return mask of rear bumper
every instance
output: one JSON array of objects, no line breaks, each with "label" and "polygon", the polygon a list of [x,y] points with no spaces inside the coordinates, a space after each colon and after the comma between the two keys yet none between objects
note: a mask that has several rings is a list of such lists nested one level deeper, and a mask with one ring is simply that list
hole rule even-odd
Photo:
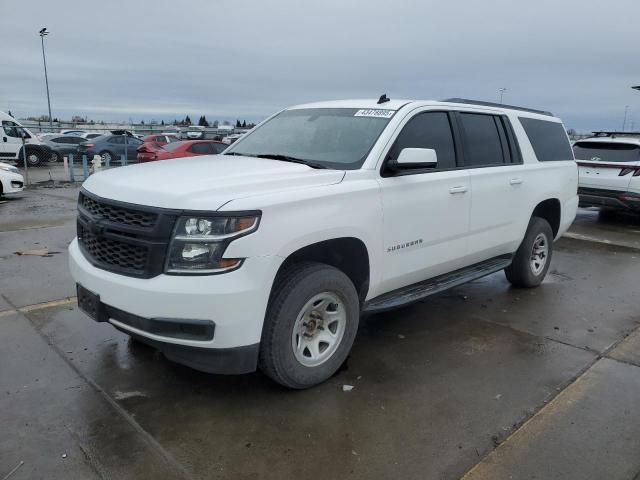
[{"label": "rear bumper", "polygon": [[578,192],[580,199],[580,207],[602,207],[618,209],[640,211],[640,194],[631,192],[616,190],[583,187],[579,187]]}]

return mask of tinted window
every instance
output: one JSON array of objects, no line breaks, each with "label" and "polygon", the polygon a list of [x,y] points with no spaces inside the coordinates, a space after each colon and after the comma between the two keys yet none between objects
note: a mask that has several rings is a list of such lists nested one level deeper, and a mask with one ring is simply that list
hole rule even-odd
[{"label": "tinted window", "polygon": [[522,117],[518,117],[528,137],[538,160],[541,161],[552,161],[573,160],[573,155],[571,147],[563,125],[561,123]]},{"label": "tinted window", "polygon": [[82,143],[86,141],[86,139],[79,137],[71,136],[73,137],[67,137],[67,139],[66,143],[73,144],[78,144]]},{"label": "tinted window", "polygon": [[[505,163],[503,147],[503,141],[500,136],[504,136],[501,124],[498,123],[496,117],[492,115],[465,113],[461,113],[460,116],[461,125],[464,133],[465,155],[465,165],[474,167],[501,164]],[[500,124],[500,131],[498,127]]]},{"label": "tinted window", "polygon": [[637,145],[611,142],[577,142],[573,148],[576,160],[589,160],[607,162],[636,162],[640,160],[640,149]]},{"label": "tinted window", "polygon": [[174,142],[170,144],[165,145],[160,148],[164,149],[166,151],[173,151],[178,149],[182,147],[182,145],[183,147],[185,142],[180,142]]},{"label": "tinted window", "polygon": [[124,137],[120,136],[114,136],[110,138],[109,137],[108,143],[117,144],[123,144],[124,142]]},{"label": "tinted window", "polygon": [[453,137],[449,120],[447,113],[443,112],[425,112],[417,115],[410,120],[403,128],[387,156],[388,159],[397,159],[402,149],[407,148],[422,148],[433,149],[436,151],[438,163],[436,169],[447,169],[456,167],[456,158]]},{"label": "tinted window", "polygon": [[227,145],[219,143],[212,143],[211,145],[213,149],[213,153],[218,154],[222,152],[227,146]]},{"label": "tinted window", "polygon": [[191,145],[188,150],[189,151],[193,153],[200,154],[208,154],[213,153],[210,144],[204,143],[198,143]]},{"label": "tinted window", "polygon": [[55,143],[67,143],[67,137],[55,137],[57,138],[52,138],[48,140]]}]

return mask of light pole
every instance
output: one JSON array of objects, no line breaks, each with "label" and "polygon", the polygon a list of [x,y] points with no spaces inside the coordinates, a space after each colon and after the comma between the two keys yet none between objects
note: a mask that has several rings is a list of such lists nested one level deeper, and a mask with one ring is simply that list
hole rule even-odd
[{"label": "light pole", "polygon": [[49,89],[48,84],[48,80],[46,62],[45,52],[44,45],[44,37],[50,33],[46,30],[46,26],[39,31],[41,39],[43,59],[46,87],[47,94],[48,110],[50,130],[53,131],[52,123],[52,119],[50,101]]},{"label": "light pole", "polygon": [[503,87],[499,89],[499,103],[502,104],[503,102],[503,96],[504,94],[507,90],[507,88]]},{"label": "light pole", "polygon": [[622,127],[622,131],[624,132],[626,128],[627,117],[628,113],[629,106],[627,104],[625,107],[623,123]]}]

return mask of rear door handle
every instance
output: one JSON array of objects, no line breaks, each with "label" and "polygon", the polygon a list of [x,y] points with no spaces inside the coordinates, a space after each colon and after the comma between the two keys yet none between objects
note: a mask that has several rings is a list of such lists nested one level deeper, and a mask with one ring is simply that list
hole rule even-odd
[{"label": "rear door handle", "polygon": [[468,189],[466,186],[456,186],[458,187],[453,187],[449,189],[449,193],[452,194],[466,193]]},{"label": "rear door handle", "polygon": [[509,181],[510,185],[518,185],[523,183],[523,179],[521,178],[514,178]]}]

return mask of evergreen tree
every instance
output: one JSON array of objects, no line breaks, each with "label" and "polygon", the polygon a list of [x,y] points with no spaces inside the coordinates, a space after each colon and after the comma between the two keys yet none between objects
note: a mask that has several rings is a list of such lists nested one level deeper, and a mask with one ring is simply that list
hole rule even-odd
[{"label": "evergreen tree", "polygon": [[239,119],[237,119],[236,124],[236,128],[241,128],[241,125]]},{"label": "evergreen tree", "polygon": [[190,117],[187,115],[184,120],[184,125],[191,125],[192,122],[191,121]]},{"label": "evergreen tree", "polygon": [[161,122],[162,127],[163,126],[165,125],[165,124],[163,119]]},{"label": "evergreen tree", "polygon": [[212,126],[215,128],[218,128],[219,127],[219,123],[218,120],[216,120],[214,121]]},{"label": "evergreen tree", "polygon": [[242,128],[246,128],[247,124],[246,125],[246,120],[243,120],[242,124]]}]

